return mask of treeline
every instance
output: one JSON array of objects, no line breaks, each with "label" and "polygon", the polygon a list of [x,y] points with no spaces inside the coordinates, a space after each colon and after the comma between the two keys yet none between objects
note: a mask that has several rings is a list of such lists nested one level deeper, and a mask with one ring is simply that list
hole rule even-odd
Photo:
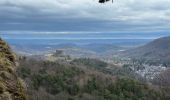
[{"label": "treeline", "polygon": [[28,92],[30,100],[170,100],[169,92],[168,88],[160,90],[159,88],[155,88],[154,86],[151,86],[133,79],[125,77],[119,77],[106,74],[103,73],[92,68],[92,69],[89,67],[107,67],[107,63],[98,60],[92,59],[77,59],[72,62],[57,62],[59,61],[54,62],[44,61],[32,59],[28,59],[24,58],[25,59],[20,59],[20,66],[18,69],[18,74],[23,78],[24,78],[28,86]]},{"label": "treeline", "polygon": [[78,58],[80,59],[75,59],[70,63],[77,65],[82,65],[87,67],[94,68],[98,69],[107,67],[109,65],[107,63],[97,59],[83,58]]}]

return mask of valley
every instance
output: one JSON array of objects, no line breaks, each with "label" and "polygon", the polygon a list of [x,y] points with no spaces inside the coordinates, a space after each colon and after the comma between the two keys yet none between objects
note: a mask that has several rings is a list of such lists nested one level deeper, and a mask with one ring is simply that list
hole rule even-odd
[{"label": "valley", "polygon": [[[166,43],[170,41],[169,37],[164,37],[142,45],[143,46],[121,46],[110,44],[86,44],[82,45],[72,44],[60,44],[44,49],[44,45],[34,46],[20,46],[12,45],[12,48],[17,54],[19,66],[18,65],[17,72],[18,76],[22,78],[27,85],[27,92],[29,100],[57,100],[77,100],[120,100],[126,100],[130,99],[135,100],[135,98],[141,98],[141,100],[145,100],[144,98],[151,100],[164,100],[169,99],[169,76],[169,69],[168,54],[164,54],[166,59],[162,59],[162,56],[156,51],[163,50],[167,52],[161,52],[161,54],[168,52],[168,48],[162,47],[162,44],[156,44],[160,43],[167,38]],[[154,49],[154,54],[144,55],[148,52],[151,52],[149,48],[153,48],[153,44],[155,44]],[[142,49],[145,53],[140,52],[142,47]],[[135,91],[138,91],[136,95]],[[113,88],[110,90],[111,86]],[[144,94],[147,93],[148,95]]]},{"label": "valley", "polygon": [[[162,41],[168,43],[169,41],[168,39],[166,40],[163,38],[155,40],[154,41],[145,45],[139,46],[121,46],[110,44],[102,44],[104,43],[98,44],[89,44],[83,45],[71,44],[63,44],[53,45],[51,48],[49,44],[49,48],[44,49],[43,45],[44,46],[43,44],[42,47],[38,46],[33,46],[39,49],[36,50],[36,49],[29,46],[24,48],[21,48],[21,46],[16,46],[13,51],[18,51],[19,56],[20,55],[24,55],[33,58],[51,61],[66,61],[70,62],[75,59],[88,58],[94,59],[98,59],[107,63],[111,65],[114,65],[118,67],[126,67],[130,69],[133,72],[137,74],[141,77],[149,81],[150,80],[154,79],[154,77],[158,75],[163,71],[167,70],[169,65],[168,57],[168,48],[163,49],[162,44],[158,44],[156,43],[161,43],[158,41]],[[107,70],[111,74],[115,67],[109,66],[103,70]],[[167,43],[167,46],[163,46],[165,47],[169,47]],[[167,55],[163,57],[162,59],[162,55]],[[155,54],[157,53],[162,53],[160,54]],[[153,45],[152,44],[156,45],[156,47]],[[165,37],[168,38],[170,37]],[[18,48],[19,50],[16,49]],[[162,51],[159,50],[164,50]],[[35,52],[33,53],[30,52]],[[35,53],[38,52],[37,54]],[[154,54],[151,53],[156,53]]]}]

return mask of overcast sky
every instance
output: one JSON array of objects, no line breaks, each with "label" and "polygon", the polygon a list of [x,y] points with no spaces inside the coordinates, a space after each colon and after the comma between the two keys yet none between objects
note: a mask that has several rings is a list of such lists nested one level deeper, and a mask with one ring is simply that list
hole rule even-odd
[{"label": "overcast sky", "polygon": [[147,31],[151,32],[166,31],[166,32],[170,30],[170,0],[114,0],[113,4],[110,2],[103,4],[99,4],[97,0],[0,0],[0,31],[17,31],[21,30],[30,31],[109,31],[118,32],[116,31],[125,32],[142,32]]}]

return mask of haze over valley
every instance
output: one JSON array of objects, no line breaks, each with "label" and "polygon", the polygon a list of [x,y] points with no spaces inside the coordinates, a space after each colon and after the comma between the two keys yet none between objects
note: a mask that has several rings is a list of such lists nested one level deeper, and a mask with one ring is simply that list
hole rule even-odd
[{"label": "haze over valley", "polygon": [[168,33],[161,33],[155,34],[157,33],[141,33],[137,34],[135,33],[123,33],[103,32],[33,32],[29,31],[27,32],[23,31],[19,32],[13,32],[9,31],[11,32],[3,32],[1,33],[1,37],[5,39],[7,42],[13,46],[13,49],[21,53],[34,54],[48,51],[58,49],[75,48],[80,49],[84,49],[96,53],[105,53],[110,51],[110,50],[115,52],[116,51],[126,50],[130,48],[132,48],[143,45],[157,38],[165,36],[168,36]]},{"label": "haze over valley", "polygon": [[[7,33],[0,34],[11,46],[14,51],[18,54],[23,56],[27,56],[35,58],[55,61],[62,56],[61,59],[67,59],[67,55],[72,60],[79,58],[85,58],[98,59],[111,64],[123,67],[124,66],[129,66],[134,72],[147,79],[152,79],[162,71],[166,70],[167,66],[169,66],[168,47],[170,46],[166,45],[162,49],[161,47],[165,42],[165,44],[169,42],[169,37],[161,39],[159,41],[154,39],[168,36],[168,33],[138,33],[140,34],[132,33],[113,33],[105,32],[107,33],[95,32],[43,32],[25,32],[25,34],[21,34],[21,32],[11,32]],[[161,57],[160,52],[163,55],[167,55],[167,59],[165,56]],[[110,70],[113,68],[109,68],[106,70]],[[57,54],[56,57],[52,55]],[[157,47],[151,47],[155,45]],[[157,64],[156,61],[160,61]],[[158,45],[157,42],[158,41]]]}]

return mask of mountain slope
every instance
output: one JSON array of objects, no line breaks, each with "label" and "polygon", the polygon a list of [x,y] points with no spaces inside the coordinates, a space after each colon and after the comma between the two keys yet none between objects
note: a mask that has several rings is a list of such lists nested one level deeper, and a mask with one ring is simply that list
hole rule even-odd
[{"label": "mountain slope", "polygon": [[[168,95],[162,97],[163,94],[148,85],[132,79],[131,78],[114,76],[102,72],[102,69],[106,67],[106,63],[93,59],[77,59],[71,62],[62,61],[55,61],[55,62],[36,60],[37,59],[22,58],[24,59],[20,59],[20,66],[18,70],[20,76],[27,82],[28,86],[28,93],[30,100],[169,100]],[[101,71],[99,71],[96,67],[99,67]]]},{"label": "mountain slope", "polygon": [[13,53],[11,51],[9,46],[1,39],[0,40],[0,100],[26,100],[26,98],[25,94],[22,80],[18,78],[15,72],[16,63],[15,61],[15,57]]},{"label": "mountain slope", "polygon": [[123,52],[122,53],[121,55],[128,57],[137,58],[145,58],[151,60],[158,60],[165,61],[165,62],[169,61],[170,57],[170,36],[166,37],[163,37],[155,40],[143,46],[133,49]]}]

